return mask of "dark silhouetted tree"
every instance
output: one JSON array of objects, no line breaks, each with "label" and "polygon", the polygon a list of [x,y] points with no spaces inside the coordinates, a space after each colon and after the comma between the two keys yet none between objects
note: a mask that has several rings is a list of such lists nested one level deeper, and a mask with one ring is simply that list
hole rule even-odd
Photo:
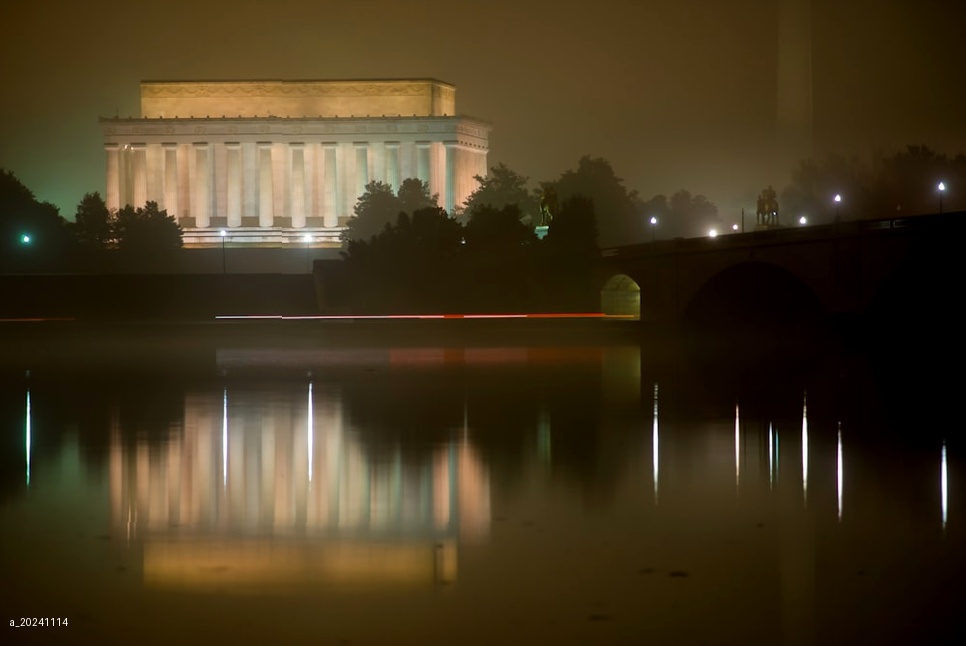
[{"label": "dark silhouetted tree", "polygon": [[394,193],[391,186],[385,182],[373,181],[366,185],[364,193],[360,196],[354,208],[354,217],[350,218],[343,234],[343,240],[366,241],[380,233],[387,227],[395,224],[400,213],[410,215],[418,209],[437,206],[437,196],[430,194],[426,183],[414,178],[408,178],[401,183],[398,193]]},{"label": "dark silhouetted tree", "polygon": [[565,171],[556,183],[556,194],[561,205],[571,197],[580,195],[592,201],[596,216],[600,246],[606,247],[632,243],[643,240],[647,234],[642,213],[642,203],[636,191],[628,191],[615,173],[610,163],[606,159],[584,156],[579,161],[577,169]]},{"label": "dark silhouetted tree", "polygon": [[488,176],[484,177],[478,175],[473,178],[480,184],[470,195],[462,207],[461,216],[466,222],[473,218],[474,211],[487,206],[498,210],[511,205],[516,206],[523,221],[533,226],[540,224],[540,207],[538,199],[527,187],[528,178],[517,174],[502,163],[490,168]]},{"label": "dark silhouetted tree", "polygon": [[98,192],[86,193],[77,207],[73,229],[75,239],[81,248],[92,249],[105,249],[113,243],[112,220],[111,214]]},{"label": "dark silhouetted tree", "polygon": [[32,264],[43,264],[53,262],[72,245],[67,222],[59,215],[58,208],[48,202],[38,202],[31,191],[11,172],[0,169],[0,253],[5,263],[17,263],[19,259],[32,258]]},{"label": "dark silhouetted tree", "polygon": [[148,201],[143,208],[137,208],[127,205],[118,212],[114,220],[112,229],[117,248],[127,254],[153,256],[180,249],[182,245],[182,230],[173,217],[168,216],[166,211],[159,210],[157,202]]}]

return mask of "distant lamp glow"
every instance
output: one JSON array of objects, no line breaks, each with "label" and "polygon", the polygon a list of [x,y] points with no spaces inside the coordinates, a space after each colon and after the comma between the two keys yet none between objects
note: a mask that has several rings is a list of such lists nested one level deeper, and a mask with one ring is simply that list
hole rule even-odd
[{"label": "distant lamp glow", "polygon": [[658,221],[656,217],[654,216],[652,216],[649,221],[651,225],[656,225]]},{"label": "distant lamp glow", "polygon": [[220,236],[223,238],[227,236],[227,231],[223,229],[221,230],[220,231]]},{"label": "distant lamp glow", "polygon": [[736,223],[732,225],[732,230],[736,232],[739,230],[739,225]]},{"label": "distant lamp glow", "polygon": [[309,234],[305,234],[303,237],[303,241],[307,243],[313,242],[312,241],[312,236]]},{"label": "distant lamp glow", "polygon": [[20,239],[22,244],[29,244],[31,241],[31,236],[28,234],[22,234],[22,235]]},{"label": "distant lamp glow", "polygon": [[708,233],[709,237],[713,238],[717,237],[718,233],[716,229],[710,229]]},{"label": "distant lamp glow", "polygon": [[840,194],[836,194],[833,199],[835,203],[835,215],[836,221],[839,217],[840,211],[840,205],[842,201],[842,198]]},{"label": "distant lamp glow", "polygon": [[943,181],[940,181],[937,188],[939,195],[939,212],[942,213],[943,211],[943,195],[946,187]]},{"label": "distant lamp glow", "polygon": [[656,226],[659,220],[654,216],[650,216],[649,222],[651,226],[652,238],[652,243],[656,238]]},{"label": "distant lamp glow", "polygon": [[840,194],[836,194],[833,199],[837,204],[842,202],[842,198]]},{"label": "distant lamp glow", "polygon": [[800,225],[804,225],[807,224],[807,220],[806,216],[802,215],[799,219],[799,223]]}]

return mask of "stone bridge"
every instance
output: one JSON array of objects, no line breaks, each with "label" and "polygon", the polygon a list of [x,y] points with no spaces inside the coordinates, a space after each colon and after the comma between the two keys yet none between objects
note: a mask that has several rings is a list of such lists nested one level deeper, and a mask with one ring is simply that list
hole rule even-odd
[{"label": "stone bridge", "polygon": [[956,313],[964,278],[963,243],[966,232],[966,212],[887,219],[850,221],[826,225],[782,228],[701,238],[671,240],[604,249],[601,303],[604,313],[638,316],[644,321],[673,326],[691,320],[794,318],[803,315],[829,317],[880,317],[924,324],[948,322],[951,314]]}]

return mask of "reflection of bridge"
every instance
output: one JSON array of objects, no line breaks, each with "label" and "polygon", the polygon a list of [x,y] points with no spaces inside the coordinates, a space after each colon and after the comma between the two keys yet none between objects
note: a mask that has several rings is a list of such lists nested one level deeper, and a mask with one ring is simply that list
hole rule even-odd
[{"label": "reflection of bridge", "polygon": [[746,292],[766,309],[771,303],[780,308],[793,301],[798,308],[811,308],[826,315],[865,314],[879,307],[893,308],[912,297],[918,307],[936,306],[935,299],[923,296],[922,287],[945,290],[965,273],[955,253],[966,227],[966,212],[892,219],[852,221],[828,225],[778,229],[708,238],[682,239],[607,249],[602,253],[609,278],[602,291],[602,306],[606,314],[639,314],[642,320],[672,325],[686,318],[710,299],[722,301],[729,307],[742,307],[738,292]]},{"label": "reflection of bridge", "polygon": [[322,580],[333,582],[398,582],[455,578],[457,540],[485,535],[489,522],[489,477],[474,448],[463,438],[429,449],[424,458],[402,456],[398,448],[373,457],[344,423],[338,396],[313,393],[309,384],[303,397],[277,392],[190,394],[185,399],[184,429],[162,442],[140,439],[126,446],[119,429],[113,433],[110,454],[112,524],[118,535],[145,541],[145,582],[201,586],[236,584],[291,584]]}]

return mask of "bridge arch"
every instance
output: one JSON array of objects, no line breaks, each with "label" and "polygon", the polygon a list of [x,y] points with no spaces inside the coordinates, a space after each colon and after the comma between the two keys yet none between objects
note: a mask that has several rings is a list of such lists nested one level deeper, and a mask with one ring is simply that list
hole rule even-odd
[{"label": "bridge arch", "polygon": [[738,339],[767,339],[797,337],[812,337],[824,321],[825,309],[820,298],[807,284],[785,268],[768,262],[748,261],[723,269],[712,276],[695,290],[684,307],[682,321],[683,325],[692,331]]},{"label": "bridge arch", "polygon": [[638,283],[629,275],[622,273],[616,273],[606,280],[601,288],[601,312],[606,315],[617,316],[639,319],[641,312],[641,289]]}]

